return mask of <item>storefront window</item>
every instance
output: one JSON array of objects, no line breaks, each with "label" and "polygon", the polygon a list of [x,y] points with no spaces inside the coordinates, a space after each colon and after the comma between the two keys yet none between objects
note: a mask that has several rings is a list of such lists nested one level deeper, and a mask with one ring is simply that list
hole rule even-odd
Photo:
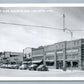
[{"label": "storefront window", "polygon": [[66,67],[71,67],[71,62],[69,61],[66,62]]},{"label": "storefront window", "polygon": [[46,56],[45,61],[46,59],[46,65],[49,66],[54,66],[54,56]]},{"label": "storefront window", "polygon": [[50,66],[54,66],[54,62],[49,61],[45,63],[47,64],[45,65]]},{"label": "storefront window", "polygon": [[71,67],[78,67],[78,61],[75,61],[71,63],[74,65]]}]

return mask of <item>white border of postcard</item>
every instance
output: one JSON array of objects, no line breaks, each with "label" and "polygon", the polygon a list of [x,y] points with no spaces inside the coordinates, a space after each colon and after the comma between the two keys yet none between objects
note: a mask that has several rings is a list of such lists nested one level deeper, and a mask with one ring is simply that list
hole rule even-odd
[{"label": "white border of postcard", "polygon": [[[84,81],[84,77],[0,77],[0,81]],[[0,4],[0,7],[84,7],[84,4],[80,3],[82,4],[71,4],[73,3],[64,4],[60,3],[62,4],[54,4],[56,3],[49,4],[43,3],[45,4],[41,3],[35,4],[36,3],[32,4]]]}]

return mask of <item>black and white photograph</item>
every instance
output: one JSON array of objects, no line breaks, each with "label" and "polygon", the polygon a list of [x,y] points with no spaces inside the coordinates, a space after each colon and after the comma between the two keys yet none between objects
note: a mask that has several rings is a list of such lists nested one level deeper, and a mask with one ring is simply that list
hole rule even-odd
[{"label": "black and white photograph", "polygon": [[58,6],[54,7],[0,7],[0,77],[84,77],[84,7],[61,7],[63,6],[57,7]]}]

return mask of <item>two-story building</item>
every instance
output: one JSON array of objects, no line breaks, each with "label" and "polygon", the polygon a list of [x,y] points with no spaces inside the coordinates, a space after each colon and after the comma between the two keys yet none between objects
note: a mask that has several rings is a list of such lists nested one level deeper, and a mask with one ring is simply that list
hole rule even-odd
[{"label": "two-story building", "polygon": [[38,48],[32,48],[32,56],[31,54],[32,60],[33,65],[34,64],[38,64],[43,63],[44,57],[44,48],[45,47],[41,46]]},{"label": "two-story building", "polygon": [[64,68],[69,69],[83,69],[84,67],[84,39],[77,39],[79,40],[65,41],[61,42],[50,45],[45,46],[37,48],[32,48],[32,61],[35,62],[41,62],[39,61],[43,60],[43,63],[50,68],[60,69]]}]

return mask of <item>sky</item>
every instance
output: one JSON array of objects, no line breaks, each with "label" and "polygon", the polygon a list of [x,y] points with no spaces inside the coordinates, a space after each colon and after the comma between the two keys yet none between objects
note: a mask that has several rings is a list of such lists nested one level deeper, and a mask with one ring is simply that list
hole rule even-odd
[{"label": "sky", "polygon": [[0,84],[84,84],[84,82],[64,82],[60,81],[62,82],[0,82]]},{"label": "sky", "polygon": [[0,3],[84,3],[84,0],[0,0]]},{"label": "sky", "polygon": [[[63,27],[63,10],[65,10],[65,27],[71,30],[84,30],[84,8],[82,7],[70,7],[66,8],[54,7],[42,7],[44,8],[38,7],[36,9],[36,7],[14,8],[7,8],[3,7],[5,8],[0,8],[0,22],[12,23],[20,24],[31,25],[43,26],[54,27],[60,29],[64,28]],[[72,40],[71,39],[71,35],[69,31],[65,31],[65,32],[59,30],[43,28],[39,27],[23,26],[14,25],[8,24],[2,24],[0,23],[0,51],[9,51],[22,52],[24,48],[29,47],[36,47],[41,46],[48,45],[59,42],[64,41]],[[84,31],[74,31],[73,34],[73,40],[76,39],[84,38]],[[20,10],[19,11],[19,12],[16,11]],[[20,11],[22,10],[23,12]]]}]

